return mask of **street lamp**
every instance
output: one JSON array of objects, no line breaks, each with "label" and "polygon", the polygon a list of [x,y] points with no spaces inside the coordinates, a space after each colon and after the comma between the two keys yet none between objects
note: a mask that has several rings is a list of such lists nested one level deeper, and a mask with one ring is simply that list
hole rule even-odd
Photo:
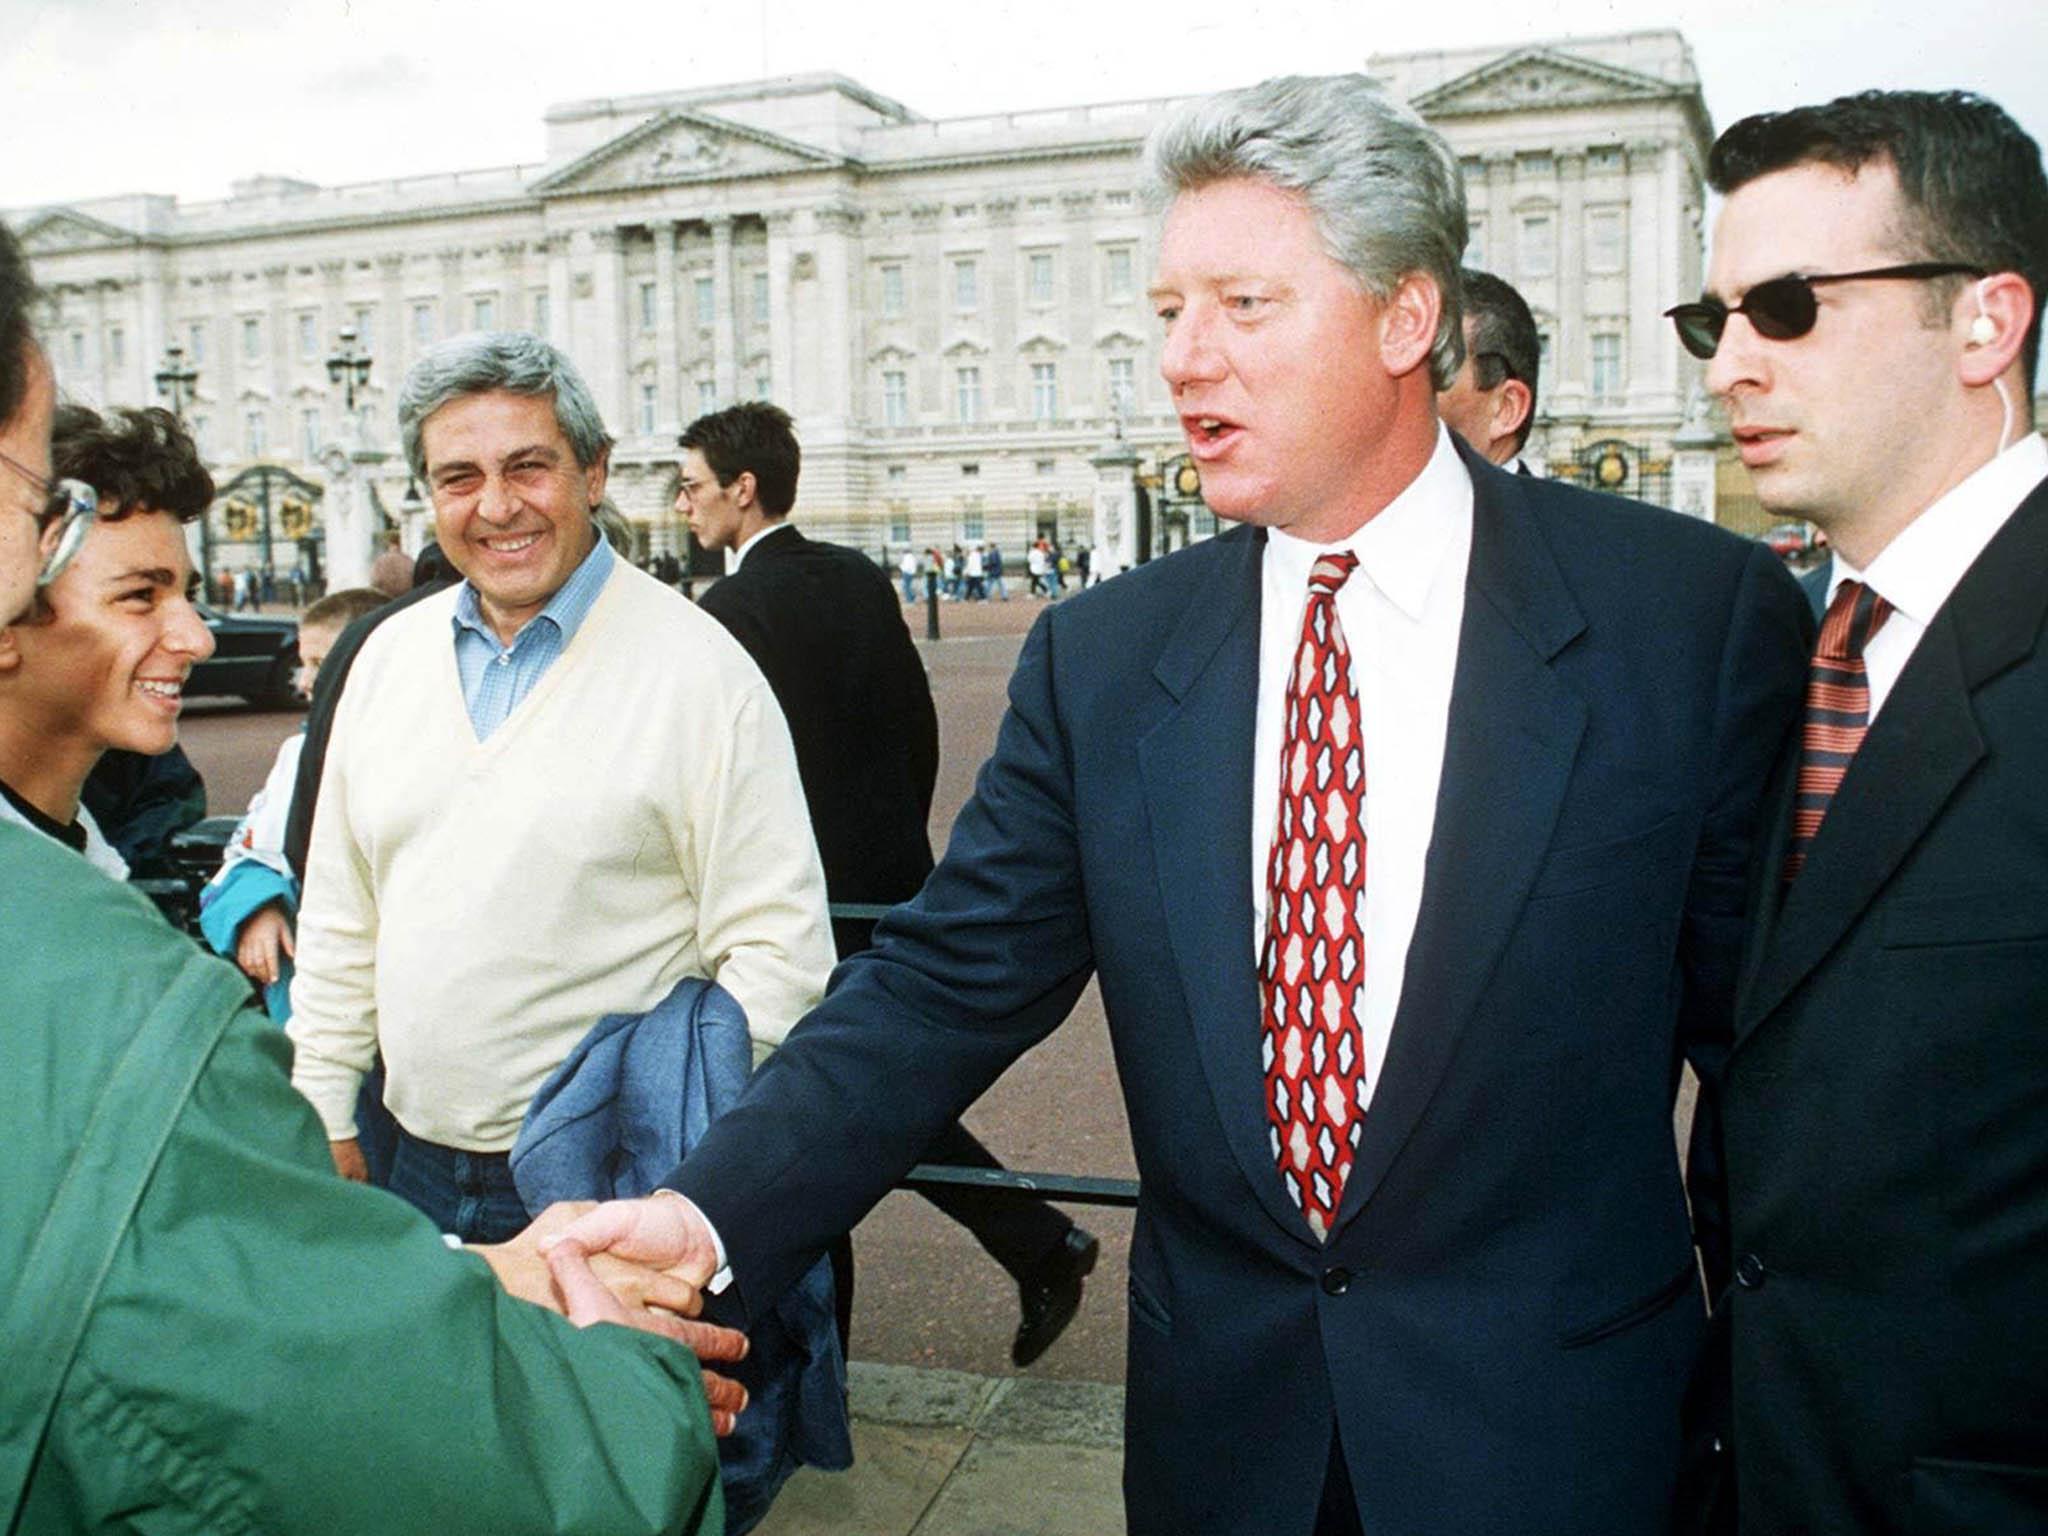
[{"label": "street lamp", "polygon": [[358,349],[358,335],[352,327],[345,327],[339,331],[337,350],[325,360],[330,382],[343,387],[346,410],[352,418],[356,408],[356,391],[367,386],[372,364],[370,353]]},{"label": "street lamp", "polygon": [[[163,366],[153,375],[158,392],[168,401],[171,414],[182,424],[184,407],[196,396],[197,369],[185,363],[183,349],[174,343],[166,346]],[[211,518],[209,509],[199,520],[201,576],[203,589],[209,591],[212,578]]]},{"label": "street lamp", "polygon": [[375,500],[368,481],[369,468],[384,457],[367,449],[365,424],[357,409],[357,394],[368,386],[372,363],[371,355],[358,345],[358,334],[351,326],[338,331],[336,350],[325,360],[330,383],[342,389],[345,408],[345,428],[341,440],[325,448],[320,456],[330,475],[330,495],[325,499],[328,577],[335,588],[366,585],[375,544]]}]

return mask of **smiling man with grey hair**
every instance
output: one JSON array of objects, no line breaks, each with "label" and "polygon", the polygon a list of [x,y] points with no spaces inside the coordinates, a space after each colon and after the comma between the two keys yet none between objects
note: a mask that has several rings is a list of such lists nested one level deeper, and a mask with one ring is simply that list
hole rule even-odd
[{"label": "smiling man with grey hair", "polygon": [[551,1256],[565,1287],[580,1287],[579,1255],[607,1247],[704,1277],[728,1263],[733,1316],[752,1316],[897,1179],[930,1139],[1099,980],[1143,1185],[1130,1252],[1125,1491],[1135,1536],[1516,1532],[1516,1536],[1662,1536],[1679,1462],[1680,1395],[1705,1322],[1670,1115],[1681,1053],[1711,1058],[1727,1034],[1747,853],[1763,779],[1798,705],[1804,602],[1769,553],[1688,518],[1501,472],[1453,441],[1434,405],[1461,358],[1456,266],[1466,226],[1454,159],[1439,137],[1367,79],[1281,79],[1191,105],[1157,132],[1148,160],[1166,208],[1151,296],[1162,325],[1161,369],[1212,508],[1244,526],[1096,587],[1042,614],[1019,660],[999,741],[924,892],[893,913],[751,1090],[668,1182],[683,1197],[601,1206]]},{"label": "smiling man with grey hair", "polygon": [[615,555],[593,522],[605,494],[610,440],[580,376],[562,353],[530,334],[498,333],[452,338],[417,361],[399,398],[404,451],[432,498],[440,548],[466,579],[393,617],[362,647],[337,710],[308,860],[293,997],[294,1080],[323,1117],[341,1173],[366,1175],[354,1128],[358,1083],[379,1055],[398,1135],[388,1185],[466,1241],[496,1241],[527,1224],[506,1158],[536,1091],[600,1017],[649,1011],[687,976],[713,979],[741,1004],[756,1040],[776,1041],[820,994],[832,961],[822,877],[784,717],[758,671],[719,625]]}]

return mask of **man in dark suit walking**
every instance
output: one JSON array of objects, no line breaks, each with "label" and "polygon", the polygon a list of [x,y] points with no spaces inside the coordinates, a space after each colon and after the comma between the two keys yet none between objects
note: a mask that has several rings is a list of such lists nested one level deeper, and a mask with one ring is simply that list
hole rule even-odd
[{"label": "man in dark suit walking", "polygon": [[[874,905],[913,897],[933,867],[927,827],[939,756],[938,722],[925,673],[885,573],[858,550],[809,539],[788,521],[800,473],[800,447],[787,414],[771,403],[751,402],[697,418],[682,435],[678,501],[701,548],[734,552],[735,567],[708,589],[699,606],[727,628],[761,667],[789,724],[831,902]],[[1037,1359],[1070,1323],[1098,1254],[1097,1240],[1043,1201],[951,1188],[926,1197],[967,1228],[1019,1285],[1021,1316],[1011,1355],[1020,1367]],[[1003,1165],[957,1121],[925,1150],[927,1162],[996,1169]],[[842,1242],[833,1248],[842,1340],[850,1330],[853,1271],[850,1247]],[[875,925],[872,918],[834,920],[834,942],[841,959],[869,947]]]},{"label": "man in dark suit walking", "polygon": [[1801,742],[1774,792],[1754,878],[1754,925],[1721,1093],[1731,1230],[1732,1440],[1740,1529],[1748,1534],[2048,1531],[2048,763],[2048,450],[2029,419],[2048,270],[2048,187],[2038,146],[1995,104],[1958,93],[1876,92],[1736,123],[1713,147],[1708,176],[1723,197],[1703,300],[1673,311],[1686,346],[1703,358],[1761,502],[1777,517],[1810,519],[1827,534],[1833,557]]},{"label": "man in dark suit walking", "polygon": [[1186,105],[1156,131],[1147,167],[1166,212],[1151,295],[1165,332],[1160,365],[1212,508],[1244,526],[1108,580],[1041,615],[1019,661],[1000,738],[941,863],[670,1182],[675,1194],[599,1207],[551,1255],[575,1314],[601,1308],[578,1264],[586,1248],[645,1253],[726,1289],[710,1305],[748,1315],[882,1194],[942,1126],[1100,981],[1143,1190],[1132,1240],[1124,1482],[1136,1536],[1662,1535],[1671,1520],[1682,1392],[1707,1324],[1670,1120],[1681,1052],[1712,1060],[1727,1042],[1749,841],[1765,779],[1797,714],[1806,612],[1771,552],[1675,514],[1497,470],[1455,443],[1434,408],[1463,355],[1456,266],[1467,233],[1457,159],[1437,134],[1363,76],[1279,80]]}]

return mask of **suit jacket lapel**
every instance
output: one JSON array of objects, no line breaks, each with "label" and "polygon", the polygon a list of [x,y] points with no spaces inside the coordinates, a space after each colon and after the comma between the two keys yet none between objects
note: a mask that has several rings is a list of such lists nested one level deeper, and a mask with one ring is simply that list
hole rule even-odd
[{"label": "suit jacket lapel", "polygon": [[[1738,1012],[1737,1041],[1743,1040],[1821,962],[1868,906],[1987,750],[1971,706],[1970,693],[2034,651],[2048,604],[2048,483],[2029,496],[1975,561],[1923,636],[1856,756],[1766,937]],[[1772,842],[1781,861],[1790,797],[1781,797]],[[1773,869],[1759,871],[1760,885],[1776,877]]]},{"label": "suit jacket lapel", "polygon": [[1475,486],[1473,541],[1437,807],[1417,925],[1407,956],[1401,1000],[1382,1077],[1368,1112],[1339,1213],[1338,1232],[1365,1206],[1433,1097],[1522,909],[1554,830],[1587,719],[1586,705],[1556,675],[1549,662],[1585,629],[1585,619],[1524,504],[1520,482],[1467,456]]},{"label": "suit jacket lapel", "polygon": [[1270,1152],[1263,1103],[1259,993],[1253,944],[1251,830],[1263,535],[1247,530],[1229,536],[1239,547],[1219,563],[1207,588],[1191,593],[1184,616],[1155,669],[1155,679],[1177,702],[1175,710],[1138,741],[1138,755],[1167,927],[1201,1063],[1232,1152],[1263,1208],[1284,1231],[1308,1244],[1315,1240],[1288,1199]]}]

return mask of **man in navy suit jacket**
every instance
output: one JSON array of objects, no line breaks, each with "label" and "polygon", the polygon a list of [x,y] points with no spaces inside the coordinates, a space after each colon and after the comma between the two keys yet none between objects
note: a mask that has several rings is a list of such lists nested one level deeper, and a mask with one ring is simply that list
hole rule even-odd
[{"label": "man in navy suit jacket", "polygon": [[[1746,864],[1763,780],[1796,714],[1807,620],[1799,593],[1770,552],[1674,514],[1498,471],[1453,444],[1433,405],[1461,358],[1456,269],[1466,226],[1456,157],[1414,114],[1356,76],[1274,81],[1188,106],[1157,132],[1147,161],[1168,206],[1152,297],[1165,328],[1161,370],[1216,512],[1246,526],[1108,582],[1041,615],[1020,657],[998,743],[933,878],[898,910],[670,1183],[680,1197],[600,1207],[553,1254],[573,1315],[600,1306],[578,1265],[585,1248],[645,1254],[726,1289],[712,1304],[751,1315],[887,1190],[931,1138],[1100,980],[1143,1189],[1132,1240],[1125,1485],[1129,1529],[1141,1536],[1308,1536],[1312,1532],[1652,1536],[1669,1528],[1682,1395],[1706,1322],[1670,1116],[1684,1051],[1712,1066],[1728,1032]],[[1272,1121],[1261,934],[1297,893],[1267,880],[1289,725],[1283,701],[1315,617],[1310,580],[1358,557],[1336,598],[1364,747],[1366,858],[1316,875],[1331,919],[1360,914],[1365,990],[1328,1020],[1334,1058],[1363,1063],[1362,1112],[1326,1110],[1356,1140],[1325,1236],[1290,1196],[1295,1150]]]},{"label": "man in navy suit jacket", "polygon": [[1731,1343],[1733,1469],[1741,1531],[1884,1535],[2048,1532],[2048,771],[2048,448],[2029,419],[2048,275],[2048,179],[2038,145],[1996,104],[1960,93],[1872,92],[1737,122],[1713,146],[1708,175],[1722,196],[1705,297],[1674,312],[1687,346],[1703,357],[1761,501],[1776,517],[1812,520],[1830,539],[1810,738],[1768,796],[1735,1035],[1719,1080],[1733,1277],[1717,1319]]}]

